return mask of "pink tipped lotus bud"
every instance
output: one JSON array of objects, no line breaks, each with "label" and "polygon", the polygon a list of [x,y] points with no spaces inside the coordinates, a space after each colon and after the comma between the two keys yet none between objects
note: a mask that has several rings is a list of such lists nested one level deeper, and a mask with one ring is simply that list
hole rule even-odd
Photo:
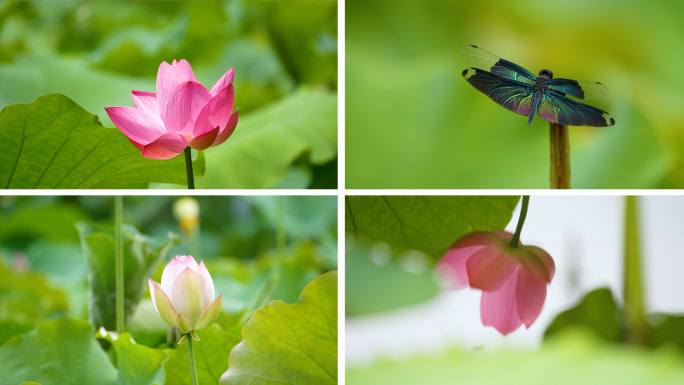
[{"label": "pink tipped lotus bud", "polygon": [[239,109],[233,112],[234,103],[233,68],[229,69],[209,90],[197,81],[190,65],[186,59],[170,63],[161,62],[157,76],[156,93],[136,91],[131,91],[134,107],[106,107],[106,111],[112,121],[138,149],[142,151],[142,156],[155,159],[170,159],[181,153],[188,146],[200,150],[221,144],[233,133],[237,124]]},{"label": "pink tipped lotus bud", "polygon": [[555,273],[555,264],[550,255],[540,248],[533,246],[523,246],[521,242],[516,248],[510,246],[514,234],[501,230],[490,232],[473,232],[459,239],[442,257],[435,267],[450,281],[452,289],[470,287],[482,290],[480,311],[481,321],[484,326],[491,326],[504,335],[516,330],[523,323],[528,329],[539,315],[545,300],[547,288]]},{"label": "pink tipped lotus bud", "polygon": [[165,267],[162,274],[161,285],[150,278],[148,281],[151,295],[155,308],[164,321],[170,325],[179,329],[184,334],[192,332],[191,336],[198,338],[193,331],[204,329],[214,322],[220,312],[222,294],[215,298],[213,281],[203,262],[198,265],[192,256],[176,256]]}]

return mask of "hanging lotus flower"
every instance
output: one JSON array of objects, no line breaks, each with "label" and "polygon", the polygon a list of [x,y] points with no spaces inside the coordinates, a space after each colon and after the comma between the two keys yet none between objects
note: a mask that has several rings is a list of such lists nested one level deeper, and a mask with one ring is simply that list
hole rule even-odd
[{"label": "hanging lotus flower", "polygon": [[452,290],[470,287],[482,290],[480,313],[483,326],[492,326],[501,333],[505,335],[515,330],[524,323],[528,329],[539,315],[545,301],[547,288],[555,273],[555,265],[551,256],[539,247],[518,245],[510,246],[514,235],[501,229],[493,232],[474,232],[459,239],[442,257],[437,265],[438,270],[444,274],[450,282]]}]

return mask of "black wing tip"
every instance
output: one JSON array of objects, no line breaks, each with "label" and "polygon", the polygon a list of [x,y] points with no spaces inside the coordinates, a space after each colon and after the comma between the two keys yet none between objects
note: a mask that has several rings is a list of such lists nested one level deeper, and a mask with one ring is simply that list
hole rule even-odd
[{"label": "black wing tip", "polygon": [[604,111],[603,118],[603,122],[606,124],[601,126],[612,126],[615,124],[615,120],[609,113],[605,112]]},{"label": "black wing tip", "polygon": [[462,76],[465,77],[469,69],[464,69],[462,72]]},{"label": "black wing tip", "polygon": [[474,48],[480,48],[478,46],[474,45],[469,45]]}]

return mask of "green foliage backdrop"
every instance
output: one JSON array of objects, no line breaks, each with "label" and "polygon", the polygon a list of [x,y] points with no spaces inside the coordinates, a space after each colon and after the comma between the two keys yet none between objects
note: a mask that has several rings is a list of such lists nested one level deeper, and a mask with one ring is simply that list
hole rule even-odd
[{"label": "green foliage backdrop", "polygon": [[[184,58],[190,62],[198,80],[209,87],[231,67],[235,68],[236,107],[240,107],[240,119],[234,136],[222,145],[204,151],[211,158],[208,175],[196,179],[201,188],[335,188],[337,179],[337,3],[333,1],[294,2],[190,1],[28,1],[0,1],[0,107],[33,102],[42,95],[57,93],[65,95],[88,112],[97,115],[105,127],[114,127],[103,108],[110,106],[132,106],[131,90],[154,92],[157,70],[161,62]],[[173,178],[160,179],[147,176],[145,182],[168,183],[152,187],[177,187],[185,183]],[[102,187],[84,184],[36,185],[36,187],[69,188]],[[109,188],[141,187],[117,179]],[[117,145],[127,146],[130,153],[138,151],[115,130],[123,141],[116,141]],[[10,137],[10,133],[0,122],[0,134]],[[16,147],[2,151],[18,152]],[[4,187],[34,187],[25,185]]]},{"label": "green foliage backdrop", "polygon": [[[20,196],[0,196],[0,326],[1,384],[16,384],[31,381],[43,384],[191,384],[186,343],[177,345],[177,337],[157,314],[149,296],[148,277],[160,282],[165,263],[174,255],[193,255],[196,260],[203,260],[212,276],[216,293],[222,293],[222,308],[216,323],[198,332],[201,341],[194,344],[200,383],[218,385],[220,377],[229,369],[229,354],[243,338],[268,359],[257,363],[243,353],[230,360],[236,369],[263,376],[275,361],[293,385],[297,378],[325,378],[326,383],[336,383],[337,363],[337,245],[337,196],[195,197],[199,210],[198,227],[189,231],[172,214],[175,203],[184,198],[172,196],[123,197],[124,311],[127,320],[124,334],[113,336],[115,314],[113,198],[101,196]],[[276,350],[270,338],[271,333],[288,338]],[[298,360],[292,360],[288,346],[300,346]],[[301,358],[308,355],[319,357],[303,366]]]},{"label": "green foliage backdrop", "polygon": [[458,51],[463,44],[478,45],[537,74],[543,68],[551,69],[556,77],[603,82],[609,89],[608,96],[588,103],[610,112],[616,120],[616,126],[604,128],[572,127],[570,133],[573,188],[683,188],[684,182],[684,113],[680,106],[684,103],[684,75],[677,68],[683,53],[681,17],[684,7],[681,3],[661,0],[646,3],[637,0],[617,1],[546,2],[541,0],[469,2],[465,1],[433,3],[398,0],[390,6],[383,0],[351,0],[346,3],[346,182],[350,188],[549,188],[549,124],[539,118],[529,127],[526,119],[499,106],[468,84],[460,74],[471,65]]}]

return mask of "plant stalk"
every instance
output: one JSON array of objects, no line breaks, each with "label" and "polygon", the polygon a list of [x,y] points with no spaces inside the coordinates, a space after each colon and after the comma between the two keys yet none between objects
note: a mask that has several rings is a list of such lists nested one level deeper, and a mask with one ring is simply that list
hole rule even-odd
[{"label": "plant stalk", "polygon": [[525,221],[528,209],[529,201],[529,196],[522,196],[522,204],[519,219],[517,226],[516,231],[511,241],[510,246],[514,248],[519,245],[519,240],[523,225]]},{"label": "plant stalk", "polygon": [[286,240],[285,236],[284,203],[284,197],[282,196],[275,197],[276,201],[276,240],[279,257],[282,261],[285,257],[285,248]]},{"label": "plant stalk", "polygon": [[122,196],[116,196],[115,199],[115,271],[116,309],[116,331],[120,336],[124,330],[124,272],[123,249],[122,231],[123,219],[123,200]]},{"label": "plant stalk", "polygon": [[645,309],[643,290],[641,255],[639,229],[638,206],[637,197],[633,196],[626,196],[625,219],[625,232],[624,289],[625,311],[627,330],[626,341],[640,345],[645,345],[647,341],[647,325],[645,315]]},{"label": "plant stalk", "polygon": [[198,381],[196,371],[196,367],[193,349],[192,345],[193,341],[192,337],[188,335],[186,339],[188,343],[189,355],[191,373],[193,384],[194,385],[198,385]]},{"label": "plant stalk", "polygon": [[550,185],[552,189],[571,189],[570,151],[568,126],[556,123],[549,122],[550,132]]},{"label": "plant stalk", "polygon": [[187,177],[188,189],[195,189],[193,172],[191,154],[191,147],[186,147],[184,151],[185,156],[186,170]]}]

